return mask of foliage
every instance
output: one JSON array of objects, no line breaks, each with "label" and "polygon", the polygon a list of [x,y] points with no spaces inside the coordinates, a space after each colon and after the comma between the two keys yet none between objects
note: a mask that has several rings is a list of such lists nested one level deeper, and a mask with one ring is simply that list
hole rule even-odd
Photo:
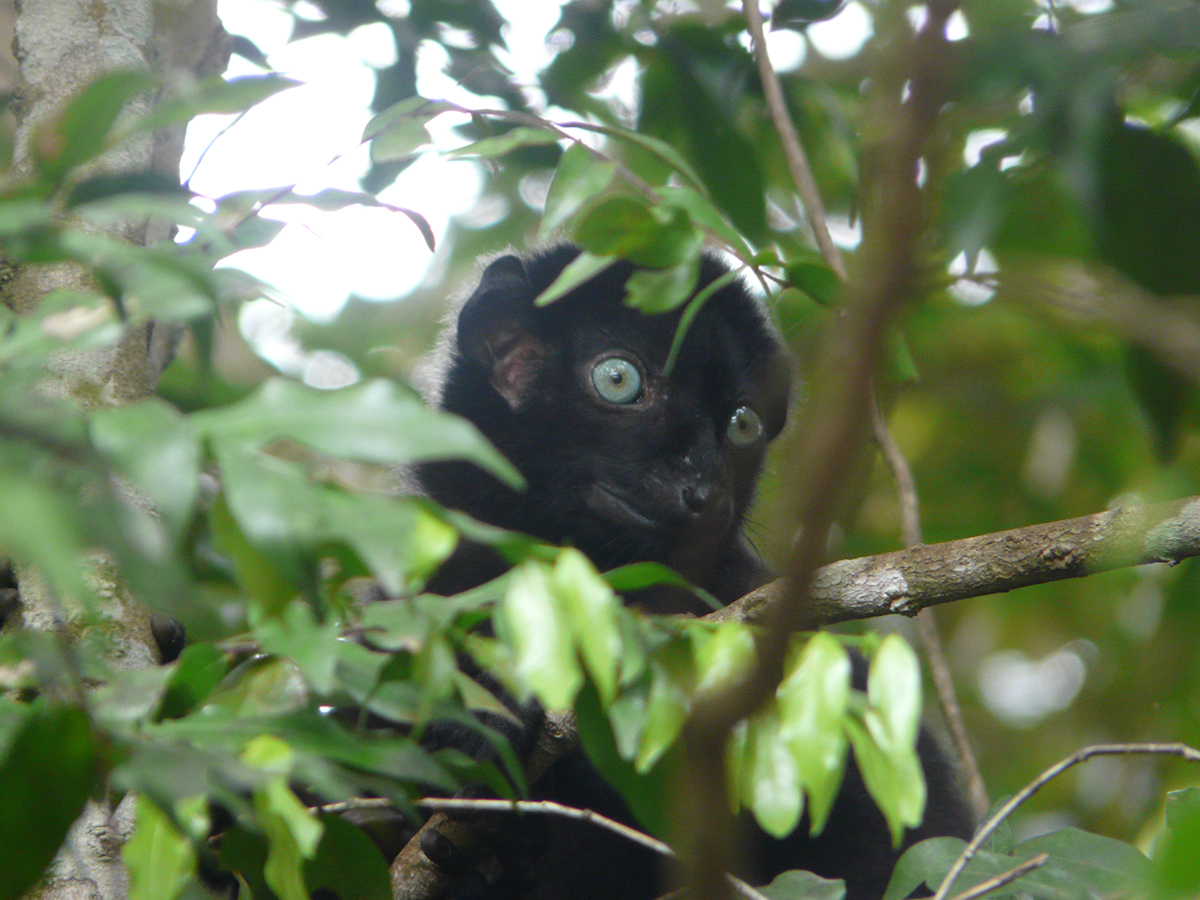
[{"label": "foliage", "polygon": [[[515,695],[577,710],[584,747],[652,831],[667,834],[666,780],[690,708],[753,661],[749,627],[651,618],[621,606],[617,595],[666,576],[649,568],[598,574],[582,555],[488,528],[426,502],[379,492],[397,465],[430,458],[465,458],[514,483],[520,476],[465,423],[430,412],[410,389],[380,376],[328,393],[279,377],[230,389],[209,353],[215,321],[264,288],[217,262],[275,234],[264,205],[303,201],[327,208],[373,201],[368,194],[331,190],[302,200],[285,189],[237,192],[205,208],[161,179],[95,174],[94,160],[130,135],[208,111],[236,113],[289,84],[275,75],[202,85],[131,123],[119,113],[149,82],[137,72],[103,76],[36,136],[33,171],[9,175],[0,190],[0,247],[9,266],[70,262],[88,269],[95,291],[49,294],[31,315],[8,315],[0,350],[0,549],[51,586],[64,628],[51,632],[6,627],[0,642],[0,897],[20,897],[39,877],[88,797],[137,791],[137,830],[124,850],[134,897],[202,896],[195,861],[211,856],[213,817],[232,816],[218,860],[256,897],[302,898],[325,886],[346,897],[388,897],[385,859],[357,832],[315,806],[374,795],[410,813],[415,798],[469,781],[512,792],[495,767],[420,746],[420,731],[436,717],[476,724],[469,710],[500,711],[498,700],[458,670],[460,652],[486,664]],[[980,0],[962,5],[970,35],[954,44],[952,95],[925,161],[924,188],[932,212],[920,261],[926,289],[895,334],[887,388],[897,435],[913,457],[930,540],[1095,511],[1117,495],[1197,492],[1196,390],[1162,362],[1159,343],[1113,316],[1072,329],[1015,287],[1019,274],[1072,289],[1080,266],[1147,294],[1164,323],[1200,291],[1200,187],[1196,11],[1186,5],[1118,3],[1103,13]],[[541,300],[547,303],[617,254],[647,267],[631,282],[629,302],[652,311],[676,307],[694,291],[698,248],[718,244],[777,295],[778,318],[801,356],[839,302],[837,279],[808,243],[738,20],[714,9],[708,21],[651,4],[566,3],[559,26],[572,40],[542,74],[536,104],[495,63],[504,17],[482,1],[413,3],[407,17],[389,16],[379,4],[321,4],[325,19],[297,19],[295,37],[383,22],[404,51],[437,41],[470,89],[507,107],[493,113],[417,94],[413,52],[379,74],[378,115],[369,127],[373,188],[429,146],[433,118],[456,116],[464,143],[452,152],[496,167],[486,192],[508,198],[529,175],[548,180],[543,209],[512,204],[505,220],[454,240],[449,255],[461,259],[516,236],[569,234],[588,251]],[[1192,569],[1170,573],[1127,574],[956,611],[950,626],[960,671],[1007,646],[1085,666],[1089,677],[1075,706],[1032,742],[991,714],[982,688],[965,692],[987,772],[1010,791],[1085,734],[1197,741]],[[774,699],[734,735],[730,792],[772,834],[822,825],[851,747],[894,833],[919,819],[924,796],[913,751],[921,693],[914,655],[897,636],[836,639],[797,641]],[[1192,896],[1200,878],[1190,852],[1197,808],[1193,789],[1173,796],[1152,862],[1128,844],[1073,829],[1021,840],[1000,837],[971,863],[960,890],[1046,851],[1051,861],[995,896]],[[898,4],[869,6],[876,37],[841,63],[810,55],[783,85],[832,214],[852,220],[883,138],[867,110],[863,80],[912,27]],[[114,409],[50,395],[54,353],[107,346],[125,328],[149,320],[189,327],[199,352],[166,373],[164,397]],[[146,604],[184,620],[194,638],[177,663],[150,670],[124,670],[106,655],[104,585],[118,576]],[[420,593],[426,577],[452,552],[459,533],[495,545],[515,566],[502,579],[450,600]],[[845,503],[846,554],[895,545],[892,489],[862,461],[862,489]],[[962,847],[944,838],[911,849],[896,871],[889,897],[937,883]],[[1122,822],[1119,803],[1093,790],[1071,815],[1128,838],[1162,792],[1143,790]],[[640,68],[637,128],[591,89],[626,59]],[[140,247],[107,235],[105,223],[146,217],[187,229],[187,240]],[[791,873],[767,890],[770,897],[834,897],[838,888]],[[847,639],[872,659],[867,692],[850,689]],[[499,736],[478,725],[519,790],[518,762]],[[769,482],[757,518],[770,523],[787,497]],[[789,4],[780,26],[804,30],[805,4]],[[761,543],[777,555],[789,538],[765,528]],[[302,334],[313,343],[337,337],[336,327]],[[1161,777],[1141,768],[1116,788]],[[370,582],[392,599],[364,605]],[[383,375],[363,348],[361,371]],[[475,627],[492,616],[494,637]]]}]

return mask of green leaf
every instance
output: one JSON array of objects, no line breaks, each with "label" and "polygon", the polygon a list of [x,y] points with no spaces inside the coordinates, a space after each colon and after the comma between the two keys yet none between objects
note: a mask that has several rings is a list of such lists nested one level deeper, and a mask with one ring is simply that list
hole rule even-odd
[{"label": "green leaf", "polygon": [[769,709],[749,720],[742,764],[744,770],[740,777],[743,799],[764,831],[776,838],[782,838],[796,828],[803,810],[803,797],[799,770],[795,755],[781,734],[781,724],[776,711]]},{"label": "green leaf", "polygon": [[871,709],[865,711],[862,721],[851,717],[844,721],[844,727],[854,751],[856,761],[868,791],[880,808],[888,825],[894,845],[899,845],[905,828],[913,828],[921,823],[925,799],[925,781],[915,749],[906,750],[892,746],[892,740],[880,715]]},{"label": "green leaf", "polygon": [[836,274],[823,262],[804,260],[799,260],[788,263],[786,273],[789,284],[802,292],[814,301],[825,306],[835,305],[842,285]]},{"label": "green leaf", "polygon": [[597,256],[620,256],[640,266],[655,268],[674,266],[696,255],[703,245],[703,236],[694,226],[685,212],[677,207],[651,206],[643,198],[627,195],[615,195],[602,199],[584,212],[574,230],[574,238],[584,249]]},{"label": "green leaf", "polygon": [[874,709],[878,711],[891,743],[898,748],[914,748],[920,726],[921,706],[921,683],[919,662],[911,646],[896,634],[886,636],[871,660],[868,678],[868,699]]},{"label": "green leaf", "polygon": [[[1046,896],[1066,884],[1086,888],[1087,896],[1097,898],[1130,895],[1138,884],[1145,884],[1152,867],[1143,853],[1130,844],[1074,828],[1065,828],[1019,843],[1013,854],[1019,859],[1030,858],[1039,853],[1046,852],[1052,857],[1048,865],[1031,873],[1027,881],[1032,885],[1043,885]],[[1164,895],[1156,894],[1156,900],[1165,900]]]},{"label": "green leaf", "polygon": [[547,193],[540,230],[541,237],[547,238],[581,209],[603,193],[612,182],[616,169],[615,162],[601,159],[583,143],[572,143],[562,155]]},{"label": "green leaf", "polygon": [[828,880],[806,871],[789,871],[780,874],[768,885],[756,889],[759,893],[771,900],[843,900],[846,891],[844,882],[840,880]]},{"label": "green leaf", "polygon": [[154,79],[148,71],[137,69],[117,69],[103,74],[85,87],[69,102],[60,115],[41,124],[34,139],[34,151],[43,172],[56,181],[69,170],[98,156],[109,147],[108,138],[114,122],[126,104],[136,96],[155,87]]},{"label": "green leaf", "polygon": [[0,467],[0,507],[6,512],[0,519],[0,552],[34,567],[61,598],[84,599],[93,593],[83,578],[85,553],[90,547],[83,532],[78,496],[63,487],[54,486],[27,472],[22,472]]},{"label": "green leaf", "polygon": [[492,158],[505,155],[518,148],[556,144],[563,138],[556,131],[546,128],[518,126],[500,135],[483,139],[450,151],[446,155],[451,158],[460,158],[466,156],[477,156]]},{"label": "green leaf", "polygon": [[691,709],[694,675],[689,651],[682,642],[676,641],[662,648],[651,659],[649,668],[651,679],[646,704],[645,722],[640,735],[640,742],[634,762],[638,772],[645,772],[651,769],[676,740]]},{"label": "green leaf", "polygon": [[121,855],[129,873],[129,900],[172,900],[180,894],[184,886],[195,872],[196,854],[191,842],[175,828],[159,807],[144,796],[137,797],[136,819],[132,834],[121,850]]},{"label": "green leaf", "polygon": [[685,211],[692,221],[716,234],[723,240],[743,259],[749,259],[753,254],[752,249],[738,230],[733,227],[717,207],[702,191],[692,187],[668,185],[657,189],[657,193],[667,206],[673,206]]},{"label": "green leaf", "polygon": [[[954,837],[937,837],[920,842],[907,849],[901,857],[893,871],[883,900],[904,900],[912,895],[924,884],[930,892],[935,891],[966,846],[966,840]],[[987,870],[995,869],[994,874],[999,874],[1018,862],[1012,859],[1012,865],[1006,865],[1005,860],[1009,858],[983,850],[973,859],[955,885],[955,894],[992,876],[981,871],[990,861]]]},{"label": "green leaf", "polygon": [[696,693],[699,698],[708,692],[726,689],[736,680],[744,676],[753,664],[756,654],[753,630],[744,623],[730,621],[721,623],[713,629],[693,629],[689,632],[695,647],[694,654],[697,673]]},{"label": "green leaf", "polygon": [[4,787],[4,801],[0,805],[0,900],[18,900],[37,882],[65,839],[68,829],[82,812],[99,776],[99,744],[85,713],[73,707],[54,707],[40,700],[31,706],[0,759],[0,782]]},{"label": "green leaf", "polygon": [[224,497],[218,497],[209,514],[208,520],[218,549],[231,558],[238,581],[250,598],[265,611],[282,610],[296,591],[291,581],[247,535],[232,512]]},{"label": "green leaf", "polygon": [[[452,552],[457,539],[455,533],[412,499],[358,494],[314,483],[299,466],[230,441],[220,441],[215,448],[230,511],[245,536],[273,569],[299,588],[314,583],[317,556],[339,543],[353,550],[387,590],[398,595],[421,583]],[[273,590],[259,596],[278,599],[280,595]],[[273,602],[264,608],[268,612],[276,608]],[[257,564],[251,555],[244,561]]]},{"label": "green leaf", "polygon": [[815,834],[822,830],[840,785],[845,765],[847,744],[842,725],[849,705],[851,681],[851,664],[845,648],[830,634],[818,633],[808,641],[795,664],[777,689],[777,699],[781,720],[781,736],[795,756],[803,785],[808,794],[811,832]]},{"label": "green leaf", "polygon": [[397,124],[406,121],[426,122],[445,111],[456,109],[455,105],[446,101],[432,100],[419,96],[412,96],[393,104],[374,116],[364,129],[363,140],[371,140]]},{"label": "green leaf", "polygon": [[340,633],[338,622],[332,618],[323,623],[318,623],[309,605],[301,600],[291,600],[280,616],[263,616],[251,610],[252,625],[254,633],[265,652],[288,658],[301,670],[310,686],[320,695],[327,695],[332,690],[337,657],[337,645]]},{"label": "green leaf", "polygon": [[150,499],[156,511],[162,515],[177,540],[189,523],[195,508],[199,487],[201,447],[191,424],[165,401],[151,398],[132,405],[98,410],[89,417],[90,436],[94,445],[110,462]]},{"label": "green leaf", "polygon": [[670,144],[653,136],[616,126],[602,126],[594,125],[590,129],[642,148],[647,151],[684,177],[693,189],[704,192],[704,182],[683,156]]},{"label": "green leaf", "polygon": [[1194,896],[1200,893],[1200,857],[1195,851],[1200,844],[1200,788],[1193,787],[1169,793],[1166,802],[1166,828],[1155,848],[1151,878],[1152,896],[1163,898],[1181,898]]},{"label": "green leaf", "polygon": [[535,299],[536,306],[544,306],[566,295],[601,272],[613,263],[613,258],[608,256],[597,256],[585,250],[560,273],[551,285]]},{"label": "green leaf", "polygon": [[583,682],[583,676],[576,656],[571,625],[557,596],[551,571],[543,564],[527,562],[512,570],[504,598],[496,613],[497,625],[506,641],[514,650],[516,662],[515,673],[524,688],[535,695],[546,707],[553,709],[569,709]]},{"label": "green leaf", "polygon": [[619,601],[612,589],[586,557],[579,551],[567,548],[560,553],[553,570],[554,587],[565,614],[565,620],[573,629],[580,654],[602,700],[606,705],[612,702],[616,692],[617,668],[621,652],[621,641],[617,620]]},{"label": "green leaf", "polygon": [[265,787],[255,791],[253,799],[259,822],[267,836],[268,850],[263,870],[264,879],[281,900],[310,900],[303,876],[303,862],[314,855],[323,830],[321,823],[302,804],[288,786],[284,778],[270,780]]},{"label": "green leaf", "polygon": [[324,889],[341,900],[391,900],[392,896],[387,863],[377,847],[362,830],[338,816],[325,814],[318,816],[324,830],[314,858],[305,861],[303,868],[305,881],[310,891],[314,892]]},{"label": "green leaf", "polygon": [[687,302],[695,290],[699,274],[700,253],[698,245],[695,255],[687,256],[679,263],[664,269],[641,269],[634,272],[626,283],[626,304],[649,314],[667,312]]},{"label": "green leaf", "polygon": [[278,438],[289,438],[331,455],[385,464],[409,463],[437,459],[461,459],[474,463],[515,488],[523,484],[518,472],[466,420],[428,408],[418,397],[385,380],[372,380],[332,392],[313,389],[285,379],[270,379],[251,397],[238,403],[193,415],[192,420],[201,435],[226,441],[234,440],[258,447]]},{"label": "green leaf", "polygon": [[188,645],[174,664],[174,670],[159,704],[157,718],[162,719],[178,718],[185,715],[207,699],[228,672],[229,662],[226,655],[210,644],[201,643]]},{"label": "green leaf", "polygon": [[187,85],[181,95],[159,103],[149,114],[137,120],[130,129],[130,133],[158,130],[171,125],[188,123],[195,116],[205,114],[230,115],[242,113],[271,96],[300,85],[300,81],[275,73],[236,76],[227,80],[219,76],[213,76]]}]

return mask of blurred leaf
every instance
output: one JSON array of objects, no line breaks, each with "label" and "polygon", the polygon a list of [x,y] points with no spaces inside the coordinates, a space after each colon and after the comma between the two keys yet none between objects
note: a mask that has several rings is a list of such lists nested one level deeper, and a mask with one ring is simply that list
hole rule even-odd
[{"label": "blurred leaf", "polygon": [[209,644],[193,644],[185,648],[174,665],[174,670],[159,704],[158,717],[162,719],[178,718],[185,715],[207,699],[228,672],[229,664],[226,655]]},{"label": "blurred leaf", "polygon": [[191,842],[176,830],[169,819],[153,802],[143,796],[138,797],[135,824],[132,834],[121,848],[121,856],[129,873],[129,900],[172,900],[180,894],[184,886],[195,872],[196,854]]},{"label": "blurred leaf", "polygon": [[337,659],[336,647],[340,633],[338,622],[332,619],[318,624],[309,605],[300,600],[292,600],[279,616],[260,617],[253,625],[254,633],[264,652],[286,657],[296,664],[312,688],[319,694],[326,695],[331,691]]},{"label": "blurred leaf", "polygon": [[59,114],[39,124],[33,145],[40,171],[56,182],[69,170],[101,154],[108,146],[108,137],[115,121],[127,103],[138,95],[155,88],[154,79],[148,71],[137,69],[117,69],[101,75],[76,94]]},{"label": "blurred leaf", "polygon": [[437,459],[463,459],[474,463],[514,488],[522,485],[519,473],[483,439],[476,428],[463,419],[430,409],[417,396],[383,380],[368,381],[335,391],[319,391],[285,379],[271,379],[247,400],[219,409],[200,412],[191,418],[202,436],[259,447],[278,438],[289,438],[328,454],[390,465]]},{"label": "blurred leaf", "polygon": [[834,306],[841,291],[841,284],[836,274],[823,261],[797,260],[787,264],[786,271],[788,283],[805,294],[814,301],[824,306]]},{"label": "blurred leaf", "polygon": [[518,126],[500,135],[483,139],[447,152],[449,158],[460,158],[466,156],[478,156],[491,158],[505,155],[519,148],[556,144],[562,139],[560,135],[550,129],[524,126]]},{"label": "blurred leaf", "polygon": [[663,269],[641,269],[634,272],[626,283],[626,304],[649,314],[667,312],[687,302],[695,290],[699,274],[700,244],[698,239],[696,253],[683,259],[680,263]]},{"label": "blurred leaf", "polygon": [[699,698],[707,692],[727,689],[737,679],[746,675],[756,658],[754,631],[746,624],[732,621],[720,623],[714,630],[691,629],[689,633],[695,646],[694,654],[697,673],[696,693]]},{"label": "blurred leaf", "polygon": [[391,900],[392,896],[387,864],[379,850],[361,829],[335,815],[322,815],[318,818],[324,830],[314,857],[303,864],[305,881],[310,891],[325,889],[341,900]]},{"label": "blurred leaf", "polygon": [[613,263],[613,258],[605,256],[598,256],[584,250],[560,274],[551,285],[536,298],[536,305],[543,306],[555,301],[586,282]]},{"label": "blurred leaf", "polygon": [[242,113],[271,96],[301,84],[301,82],[276,73],[236,76],[227,80],[217,75],[191,83],[181,95],[161,102],[147,115],[136,120],[131,127],[131,133],[159,130],[168,126],[187,123],[197,115],[207,114],[228,115]]},{"label": "blurred leaf", "polygon": [[1154,852],[1150,880],[1151,895],[1162,900],[1173,900],[1196,896],[1200,891],[1200,856],[1195,851],[1200,844],[1200,788],[1193,787],[1168,794],[1166,805],[1166,827],[1158,841]]},{"label": "blurred leaf", "polygon": [[634,763],[638,773],[645,773],[651,769],[675,742],[691,709],[694,675],[689,652],[681,642],[674,642],[662,648],[651,657],[649,670],[651,678],[645,709],[645,721],[640,736],[640,742]]},{"label": "blurred leaf", "polygon": [[583,143],[571,143],[560,159],[546,197],[540,233],[544,238],[551,234],[587,204],[603,193],[612,182],[616,169],[616,164],[598,157]]},{"label": "blurred leaf", "polygon": [[877,710],[892,742],[898,747],[914,747],[920,726],[921,704],[921,686],[919,662],[912,648],[899,635],[891,634],[885,637],[871,660],[868,678],[868,698],[873,708]]},{"label": "blurred leaf", "polygon": [[587,251],[597,256],[620,256],[640,266],[658,268],[673,266],[696,257],[703,243],[703,238],[682,210],[662,206],[652,207],[639,197],[615,195],[603,199],[586,210],[575,227],[573,238]]},{"label": "blurred leaf", "polygon": [[811,23],[831,18],[839,13],[845,5],[846,0],[780,0],[771,17],[771,29],[783,28],[802,31]]},{"label": "blurred leaf", "polygon": [[1050,863],[1026,876],[1027,883],[1037,891],[1037,896],[1056,896],[1066,884],[1076,890],[1083,888],[1087,897],[1099,899],[1131,893],[1136,884],[1144,883],[1150,871],[1150,863],[1141,851],[1129,844],[1074,828],[1064,828],[1017,844],[1014,855],[1019,859],[1028,858],[1044,851],[1050,855]]},{"label": "blurred leaf", "polygon": [[[913,894],[921,885],[925,885],[931,893],[935,891],[966,846],[966,841],[955,837],[937,837],[920,842],[907,849],[901,857],[894,870],[883,900],[903,900]],[[961,891],[990,877],[1006,870],[1004,860],[1008,858],[982,850],[955,883],[957,891]]]},{"label": "blurred leaf", "polygon": [[[455,533],[409,498],[356,494],[314,483],[298,465],[224,440],[215,447],[229,508],[244,534],[277,572],[281,573],[299,589],[314,584],[318,555],[339,543],[349,547],[391,593],[400,595],[428,577],[449,555],[457,542]],[[273,603],[263,609],[269,613]]]},{"label": "blurred leaf", "polygon": [[1200,219],[1194,212],[1200,205],[1200,165],[1189,151],[1169,135],[1125,123],[1110,130],[1100,155],[1099,207],[1094,210],[1098,252],[1102,258],[1156,294],[1200,294],[1200,269],[1194,262],[1200,255]]},{"label": "blurred leaf", "polygon": [[842,900],[845,896],[845,883],[839,880],[831,881],[805,871],[789,871],[781,874],[768,885],[756,889],[759,893],[771,900]]},{"label": "blurred leaf", "polygon": [[200,445],[192,425],[170,405],[153,397],[135,404],[98,410],[89,419],[90,436],[97,449],[151,501],[156,512],[161,514],[175,537],[181,536],[193,514],[199,490]]},{"label": "blurred leaf", "polygon": [[898,845],[905,828],[914,828],[921,822],[925,799],[925,784],[915,749],[905,750],[894,746],[879,714],[867,709],[861,721],[851,717],[844,721],[844,727],[854,751],[855,759],[868,791],[880,808],[891,832],[893,844]]},{"label": "blurred leaf", "polygon": [[0,900],[18,900],[35,884],[50,863],[96,785],[99,774],[100,747],[86,715],[75,707],[55,707],[41,700],[31,706],[0,758],[0,779],[5,795],[0,807]]},{"label": "blurred leaf", "polygon": [[85,599],[94,593],[83,577],[84,554],[91,548],[84,534],[77,495],[72,491],[6,467],[0,469],[0,507],[6,511],[0,519],[0,553],[32,566],[47,580],[56,595],[65,599]]},{"label": "blurred leaf", "polygon": [[[79,181],[72,186],[64,205],[70,208],[108,198],[131,194],[174,198],[184,200],[190,197],[190,193],[180,185],[178,179],[155,172],[131,172],[127,173],[101,173]],[[193,206],[193,213],[200,213]]]}]

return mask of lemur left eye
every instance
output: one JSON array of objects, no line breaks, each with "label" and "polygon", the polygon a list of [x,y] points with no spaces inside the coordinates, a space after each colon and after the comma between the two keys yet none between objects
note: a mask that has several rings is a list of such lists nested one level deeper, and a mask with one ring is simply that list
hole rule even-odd
[{"label": "lemur left eye", "polygon": [[762,423],[757,413],[750,406],[742,406],[735,410],[729,421],[727,429],[727,438],[735,446],[743,448],[751,446],[761,438],[764,431]]},{"label": "lemur left eye", "polygon": [[614,355],[600,361],[593,367],[591,374],[592,384],[601,398],[616,405],[625,405],[635,402],[642,396],[642,376],[636,365],[630,360]]}]

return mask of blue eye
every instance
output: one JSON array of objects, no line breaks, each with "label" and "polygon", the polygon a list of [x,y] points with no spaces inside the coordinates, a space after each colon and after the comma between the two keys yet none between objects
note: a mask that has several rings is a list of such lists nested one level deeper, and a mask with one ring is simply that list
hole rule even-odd
[{"label": "blue eye", "polygon": [[592,384],[601,398],[613,404],[625,405],[635,402],[642,396],[642,377],[640,371],[630,360],[620,357],[609,357],[598,362],[593,368],[591,374]]},{"label": "blue eye", "polygon": [[735,446],[742,448],[751,446],[760,439],[764,431],[762,423],[757,413],[750,406],[742,406],[737,409],[730,418],[727,430],[728,440]]}]

